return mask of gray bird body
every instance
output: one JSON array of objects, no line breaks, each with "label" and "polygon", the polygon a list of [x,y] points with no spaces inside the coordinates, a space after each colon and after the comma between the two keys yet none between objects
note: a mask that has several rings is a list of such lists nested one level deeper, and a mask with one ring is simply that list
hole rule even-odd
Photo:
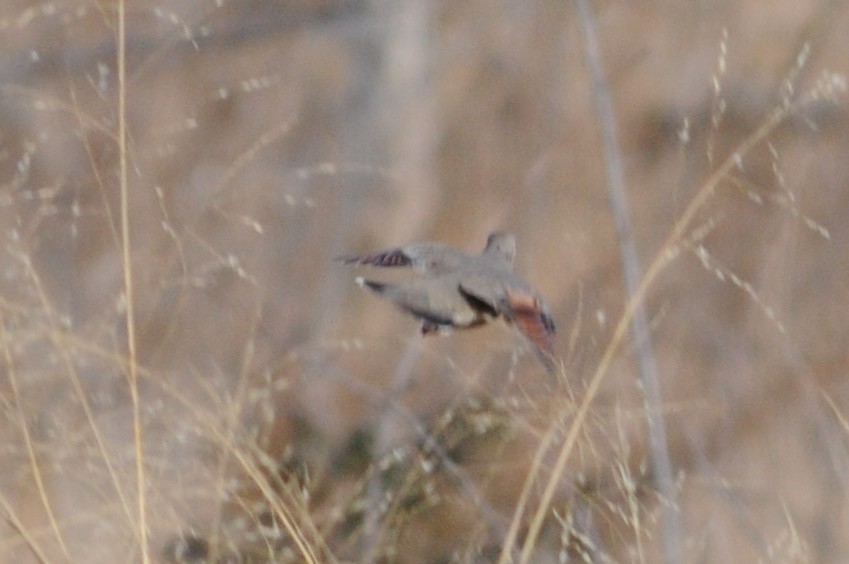
[{"label": "gray bird body", "polygon": [[361,277],[356,278],[358,284],[382,296],[426,323],[423,332],[427,333],[434,329],[466,328],[482,324],[488,320],[486,316],[487,312],[464,299],[459,298],[458,290],[460,282],[458,273],[452,273],[442,278],[420,278],[396,284],[389,284],[365,279]]},{"label": "gray bird body", "polygon": [[553,342],[555,327],[550,311],[541,296],[515,272],[513,265],[516,249],[515,237],[510,233],[497,232],[490,235],[484,250],[480,255],[473,255],[439,244],[416,244],[363,255],[339,258],[344,264],[386,267],[411,267],[421,276],[398,283],[387,283],[357,278],[357,283],[395,304],[422,321],[422,334],[459,328],[475,327],[501,317],[518,328],[533,344],[549,371],[553,368]]}]

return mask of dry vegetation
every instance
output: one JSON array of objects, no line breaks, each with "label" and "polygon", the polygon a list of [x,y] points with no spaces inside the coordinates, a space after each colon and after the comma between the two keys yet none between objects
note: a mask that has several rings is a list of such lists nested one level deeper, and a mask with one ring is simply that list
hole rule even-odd
[{"label": "dry vegetation", "polygon": [[[7,1],[0,6],[0,407],[0,562],[656,562],[678,553],[681,562],[846,562],[849,558],[849,220],[849,141],[844,78],[849,70],[849,1],[603,2],[590,4],[603,58],[596,67],[585,58],[589,42],[574,2],[287,0],[76,2]],[[518,233],[520,271],[549,298],[558,322],[562,370],[556,379],[545,374],[517,335],[499,325],[445,338],[419,338],[415,323],[354,288],[352,272],[330,261],[336,255],[429,238],[476,250],[490,230],[501,227]],[[611,156],[602,143],[593,71],[604,73],[613,105],[633,236],[646,277],[633,300],[628,297],[606,184]],[[647,410],[628,323],[636,305],[645,306],[656,360],[673,482],[663,489],[648,445]]]}]

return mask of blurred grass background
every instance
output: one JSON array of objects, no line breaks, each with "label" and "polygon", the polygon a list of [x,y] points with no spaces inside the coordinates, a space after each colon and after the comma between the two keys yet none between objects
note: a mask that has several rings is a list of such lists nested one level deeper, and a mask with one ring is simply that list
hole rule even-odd
[{"label": "blurred grass background", "polygon": [[[154,561],[288,561],[495,562],[541,440],[560,442],[627,301],[605,184],[605,166],[582,29],[571,1],[165,1],[127,3],[127,113],[130,223],[149,544]],[[686,562],[845,562],[849,557],[849,382],[847,375],[849,276],[849,133],[845,98],[829,95],[849,69],[849,3],[842,1],[701,1],[688,3],[601,1],[592,3],[614,104],[635,238],[644,265],[654,258],[682,212],[718,165],[754,134],[774,108],[809,99],[739,163],[700,212],[696,234],[653,286],[646,301],[660,373]],[[128,364],[125,291],[121,248],[115,3],[5,1],[0,7],[0,335],[1,346],[0,561],[141,562]],[[335,256],[429,239],[476,251],[495,228],[512,229],[519,238],[518,268],[549,300],[558,323],[562,375],[548,378],[516,335],[500,326],[421,341],[413,321],[355,289],[352,271],[331,262]],[[627,343],[607,375],[534,548],[532,562],[660,560],[664,541],[657,519],[664,501],[654,487],[634,357]],[[554,456],[541,457],[543,484]],[[543,486],[529,490],[531,513]],[[517,549],[527,532],[524,514]]]}]

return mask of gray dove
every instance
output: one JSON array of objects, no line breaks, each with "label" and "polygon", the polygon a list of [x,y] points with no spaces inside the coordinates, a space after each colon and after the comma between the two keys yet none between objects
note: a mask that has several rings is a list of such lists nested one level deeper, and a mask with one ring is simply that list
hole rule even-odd
[{"label": "gray dove", "polygon": [[548,307],[538,292],[516,274],[513,264],[516,251],[516,238],[508,232],[496,232],[489,235],[482,254],[474,255],[437,243],[414,244],[363,255],[340,257],[336,259],[345,264],[384,267],[410,267],[420,276],[397,284],[375,281],[357,277],[356,282],[361,286],[392,302],[422,322],[422,334],[476,327],[500,318],[515,326],[530,340],[543,363],[550,372],[554,369],[553,348],[555,325]]}]

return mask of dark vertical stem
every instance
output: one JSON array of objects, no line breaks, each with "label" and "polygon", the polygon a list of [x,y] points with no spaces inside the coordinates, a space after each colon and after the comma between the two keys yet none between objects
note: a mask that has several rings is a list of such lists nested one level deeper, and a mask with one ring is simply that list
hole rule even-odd
[{"label": "dark vertical stem", "polygon": [[[633,296],[640,284],[641,270],[628,212],[621,155],[619,150],[613,104],[602,66],[600,50],[593,17],[586,0],[575,0],[580,21],[584,32],[586,60],[592,77],[593,99],[601,129],[609,201],[620,245],[620,252],[627,296]],[[657,365],[644,304],[638,304],[631,322],[641,382],[645,399],[651,457],[655,484],[662,499],[663,544],[666,563],[676,563],[681,561],[681,542],[680,519],[676,499],[675,482],[667,444],[667,435],[662,414],[662,396]]]}]

